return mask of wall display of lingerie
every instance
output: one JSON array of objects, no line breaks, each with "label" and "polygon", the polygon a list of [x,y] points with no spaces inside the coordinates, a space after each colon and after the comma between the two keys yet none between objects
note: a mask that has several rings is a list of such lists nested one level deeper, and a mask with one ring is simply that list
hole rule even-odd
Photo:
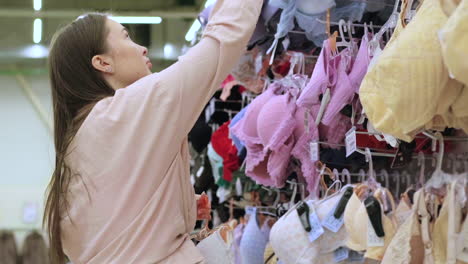
[{"label": "wall display of lingerie", "polygon": [[[200,229],[192,236],[208,263],[260,264],[265,263],[297,264],[336,263],[468,263],[468,93],[466,72],[468,68],[468,0],[266,0],[255,31],[243,56],[206,107],[189,136],[192,149],[191,179],[198,193],[207,192],[213,204],[213,222],[199,224]],[[211,5],[200,14],[199,19],[203,27],[209,20]]]}]

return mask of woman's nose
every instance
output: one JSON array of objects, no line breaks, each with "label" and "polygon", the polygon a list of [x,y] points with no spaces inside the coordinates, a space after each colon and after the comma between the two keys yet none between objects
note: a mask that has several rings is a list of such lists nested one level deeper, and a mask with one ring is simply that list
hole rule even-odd
[{"label": "woman's nose", "polygon": [[145,47],[143,47],[143,54],[145,57],[148,53],[148,49]]}]

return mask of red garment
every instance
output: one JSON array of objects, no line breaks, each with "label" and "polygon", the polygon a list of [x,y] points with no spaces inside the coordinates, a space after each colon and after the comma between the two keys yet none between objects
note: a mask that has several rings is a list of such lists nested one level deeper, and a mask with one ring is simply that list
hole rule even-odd
[{"label": "red garment", "polygon": [[211,143],[215,152],[223,158],[223,179],[230,182],[232,181],[232,173],[240,168],[239,159],[237,154],[237,150],[231,139],[229,137],[229,128],[230,120],[222,125],[219,129],[214,132],[211,138]]},{"label": "red garment", "polygon": [[[365,148],[384,149],[388,149],[388,147],[386,141],[380,141],[373,135],[360,134],[356,134],[357,146],[361,148]],[[356,130],[358,131],[362,131],[367,132],[366,130]]]}]

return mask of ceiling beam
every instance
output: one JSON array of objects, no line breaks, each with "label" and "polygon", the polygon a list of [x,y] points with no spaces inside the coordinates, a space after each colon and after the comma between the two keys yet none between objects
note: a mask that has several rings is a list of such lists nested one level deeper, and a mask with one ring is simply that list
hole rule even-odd
[{"label": "ceiling beam", "polygon": [[[85,13],[90,12],[97,12],[94,10],[47,10],[37,11],[26,9],[0,9],[0,17],[7,18],[75,18]],[[165,18],[186,18],[193,19],[198,16],[198,11],[194,10],[176,10],[155,10],[146,12],[124,11],[112,11],[111,13],[116,16],[151,16]]]}]

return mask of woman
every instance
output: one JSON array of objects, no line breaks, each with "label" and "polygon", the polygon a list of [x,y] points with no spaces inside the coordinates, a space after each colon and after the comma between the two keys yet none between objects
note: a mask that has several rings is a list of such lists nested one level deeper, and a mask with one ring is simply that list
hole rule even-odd
[{"label": "woman", "polygon": [[[189,177],[189,161],[187,135],[205,105],[242,54],[255,26],[263,0],[218,0],[202,40],[176,63],[160,73],[151,74],[147,49],[134,43],[123,26],[101,14],[89,14],[81,17],[60,31],[54,38],[49,55],[50,73],[54,107],[56,166],[49,188],[44,218],[49,233],[52,263],[63,263],[66,255],[74,264],[85,263],[97,264],[118,263],[199,263],[204,259],[187,236],[192,231],[197,217],[197,203]],[[198,218],[209,218],[209,206],[199,206]]]}]

